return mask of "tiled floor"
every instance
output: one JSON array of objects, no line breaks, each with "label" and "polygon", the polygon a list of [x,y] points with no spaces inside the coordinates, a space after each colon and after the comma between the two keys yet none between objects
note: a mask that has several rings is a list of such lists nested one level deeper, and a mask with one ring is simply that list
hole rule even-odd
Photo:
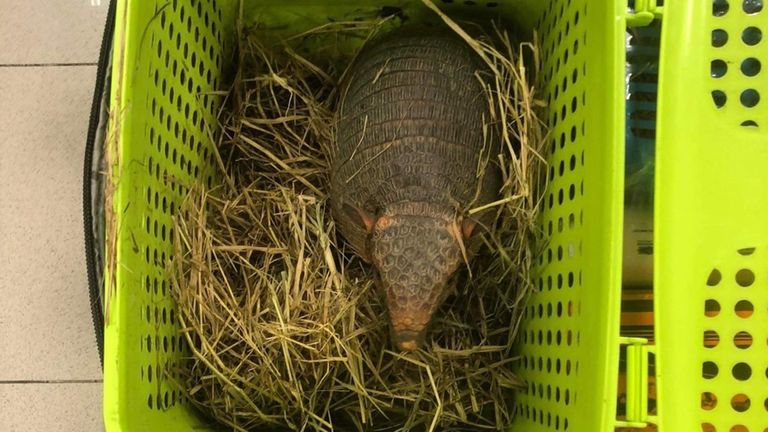
[{"label": "tiled floor", "polygon": [[107,0],[56,0],[41,2],[22,0],[0,0],[0,305],[0,431],[98,431],[103,429],[101,415],[101,375],[90,318],[84,261],[81,201],[83,153],[99,48],[106,12]]}]

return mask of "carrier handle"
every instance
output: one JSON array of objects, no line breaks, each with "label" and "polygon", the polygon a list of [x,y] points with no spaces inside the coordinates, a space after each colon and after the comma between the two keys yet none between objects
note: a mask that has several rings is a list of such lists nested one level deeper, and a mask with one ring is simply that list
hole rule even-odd
[{"label": "carrier handle", "polygon": [[655,19],[660,19],[663,14],[663,7],[657,5],[657,0],[629,0],[628,9],[626,20],[628,27],[642,27],[650,25]]},{"label": "carrier handle", "polygon": [[616,426],[624,428],[637,428],[642,429],[647,427],[649,423],[656,423],[656,416],[648,415],[649,361],[650,354],[655,354],[655,347],[648,344],[648,340],[644,338],[635,338],[621,337],[620,343],[627,346],[626,367],[626,420],[616,420]]}]

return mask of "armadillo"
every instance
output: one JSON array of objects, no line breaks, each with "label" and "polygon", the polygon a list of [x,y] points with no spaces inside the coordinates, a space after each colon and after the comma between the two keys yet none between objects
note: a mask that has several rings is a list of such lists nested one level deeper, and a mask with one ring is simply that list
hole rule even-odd
[{"label": "armadillo", "polygon": [[387,306],[393,343],[402,350],[413,350],[422,345],[432,317],[449,292],[448,281],[467,258],[465,242],[482,220],[467,217],[467,210],[495,200],[500,186],[498,166],[494,163],[498,148],[489,125],[489,104],[478,72],[483,70],[478,58],[463,40],[450,33],[405,32],[386,36],[365,46],[351,66],[342,89],[336,144],[331,166],[331,207],[337,228],[356,253],[375,267],[376,278]]}]

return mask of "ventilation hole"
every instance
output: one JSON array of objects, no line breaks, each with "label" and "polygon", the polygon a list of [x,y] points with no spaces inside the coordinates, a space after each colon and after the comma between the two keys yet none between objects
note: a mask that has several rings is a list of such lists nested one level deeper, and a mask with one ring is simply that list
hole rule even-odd
[{"label": "ventilation hole", "polygon": [[711,379],[716,377],[719,373],[719,369],[716,363],[709,361],[707,361],[702,364],[702,377],[706,379]]},{"label": "ventilation hole", "polygon": [[727,72],[727,65],[725,61],[718,59],[711,61],[711,77],[716,78],[720,78],[724,76]]},{"label": "ventilation hole", "polygon": [[743,287],[747,287],[753,284],[755,279],[754,273],[749,269],[742,269],[737,272],[736,277],[736,281],[739,285]]},{"label": "ventilation hole", "polygon": [[719,315],[720,309],[720,305],[716,300],[712,299],[709,299],[705,301],[705,316],[710,317],[714,317],[718,315]]},{"label": "ventilation hole", "polygon": [[758,125],[755,121],[751,120],[746,120],[748,121],[743,121],[740,125],[744,127],[757,127]]},{"label": "ventilation hole", "polygon": [[753,46],[757,44],[761,41],[762,37],[762,33],[760,29],[756,27],[747,27],[742,33],[742,41],[749,46]]},{"label": "ventilation hole", "polygon": [[740,362],[734,365],[732,369],[732,374],[734,378],[741,381],[745,381],[750,379],[752,372],[751,368],[748,363]]},{"label": "ventilation hole", "polygon": [[735,306],[734,310],[737,316],[741,318],[749,318],[753,314],[754,310],[753,304],[747,300],[742,300],[737,302]]},{"label": "ventilation hole", "polygon": [[716,331],[710,330],[704,331],[704,339],[703,343],[705,348],[711,348],[716,347],[719,343],[719,336]]},{"label": "ventilation hole", "polygon": [[713,47],[722,47],[727,43],[728,39],[728,33],[724,30],[720,29],[716,29],[712,31],[712,39],[711,43]]},{"label": "ventilation hole", "polygon": [[712,12],[714,16],[718,17],[723,16],[727,13],[729,9],[729,5],[727,0],[713,0],[713,8]]},{"label": "ventilation hole", "polygon": [[705,410],[710,410],[714,409],[717,405],[717,399],[716,395],[710,392],[703,392],[701,395],[701,408]]},{"label": "ventilation hole", "polygon": [[761,64],[759,60],[755,58],[746,58],[741,64],[741,70],[744,75],[751,77],[756,76],[761,70]]},{"label": "ventilation hole", "polygon": [[738,412],[745,412],[750,408],[751,402],[748,396],[744,394],[735,394],[731,399],[731,405],[732,409]]},{"label": "ventilation hole", "polygon": [[715,426],[710,423],[704,423],[700,426],[702,426],[702,432],[716,432]]},{"label": "ventilation hole", "polygon": [[749,430],[746,426],[742,425],[735,425],[730,428],[729,432],[749,432]]},{"label": "ventilation hole", "polygon": [[742,7],[744,12],[748,14],[754,14],[760,12],[763,8],[763,0],[743,0]]},{"label": "ventilation hole", "polygon": [[715,269],[713,269],[710,274],[707,281],[707,285],[710,286],[715,286],[719,284],[722,278],[722,276],[719,270]]},{"label": "ventilation hole", "polygon": [[487,7],[492,8],[498,7],[499,3],[495,2],[490,2],[486,4]]},{"label": "ventilation hole", "polygon": [[759,93],[754,89],[747,89],[742,92],[740,96],[740,100],[742,105],[748,108],[751,108],[755,106],[759,103],[760,97]]},{"label": "ventilation hole", "polygon": [[747,349],[752,345],[753,341],[751,334],[745,331],[739,331],[734,337],[734,344],[737,348],[742,349]]},{"label": "ventilation hole", "polygon": [[750,248],[743,248],[738,250],[738,253],[743,256],[747,256],[751,255],[755,252],[756,248],[752,247]]},{"label": "ventilation hole", "polygon": [[727,98],[726,94],[723,91],[719,90],[715,90],[711,92],[711,94],[714,102],[717,108],[721,108],[726,104]]}]

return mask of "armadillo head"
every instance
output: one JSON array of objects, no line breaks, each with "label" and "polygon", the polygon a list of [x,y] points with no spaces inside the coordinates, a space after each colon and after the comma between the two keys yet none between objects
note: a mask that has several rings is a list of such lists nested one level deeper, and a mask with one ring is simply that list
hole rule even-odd
[{"label": "armadillo head", "polygon": [[435,217],[416,215],[384,215],[369,224],[368,257],[377,269],[379,285],[384,294],[389,313],[393,343],[402,350],[414,350],[424,341],[427,327],[434,313],[448,294],[446,286],[450,278],[463,261],[461,245],[463,234],[456,222]]}]

